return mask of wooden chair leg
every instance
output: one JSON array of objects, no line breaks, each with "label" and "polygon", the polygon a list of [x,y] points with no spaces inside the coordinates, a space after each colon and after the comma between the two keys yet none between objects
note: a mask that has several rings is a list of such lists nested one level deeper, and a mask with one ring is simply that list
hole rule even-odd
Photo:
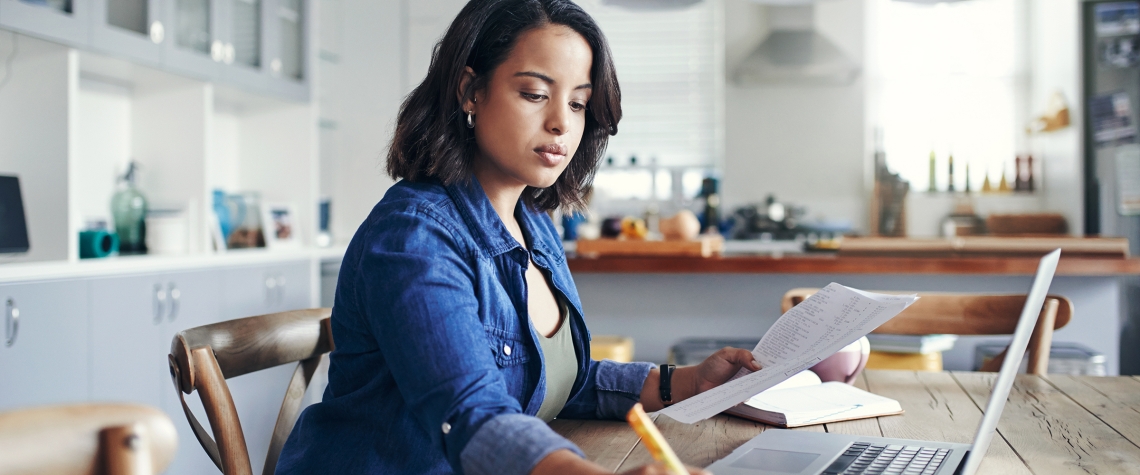
[{"label": "wooden chair leg", "polygon": [[[1027,374],[1040,375],[1047,374],[1049,355],[1052,339],[1052,335],[1060,302],[1056,299],[1046,299],[1028,345],[1028,357]],[[999,371],[1008,351],[1008,346],[992,359],[984,363],[979,370],[985,372],[995,372]]]},{"label": "wooden chair leg", "polygon": [[150,454],[150,449],[145,426],[140,423],[130,425],[109,427],[100,431],[100,451],[104,461],[104,473],[108,475],[153,475],[153,466]]},{"label": "wooden chair leg", "polygon": [[1041,313],[1030,340],[1027,373],[1035,375],[1043,375],[1047,374],[1053,331],[1060,302],[1056,299],[1047,299]]},{"label": "wooden chair leg", "polygon": [[193,349],[191,355],[194,359],[195,385],[199,392],[218,446],[222,461],[222,470],[225,475],[253,475],[245,439],[233,400],[221,370],[210,347]]}]

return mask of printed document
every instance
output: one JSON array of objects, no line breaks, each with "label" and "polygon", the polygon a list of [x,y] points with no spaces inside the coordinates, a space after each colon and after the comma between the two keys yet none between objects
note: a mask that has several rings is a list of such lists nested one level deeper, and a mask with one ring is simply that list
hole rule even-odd
[{"label": "printed document", "polygon": [[917,295],[892,295],[871,293],[831,283],[781,316],[751,352],[763,368],[755,373],[742,369],[734,379],[722,385],[664,409],[659,412],[681,422],[692,423],[709,418],[746,400],[812,366],[868,333],[895,316],[918,299]]}]

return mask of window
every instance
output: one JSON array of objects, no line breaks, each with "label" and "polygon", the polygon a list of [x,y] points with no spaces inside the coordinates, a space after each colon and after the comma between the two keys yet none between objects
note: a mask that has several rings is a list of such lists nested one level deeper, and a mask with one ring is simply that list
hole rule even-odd
[{"label": "window", "polygon": [[954,158],[954,190],[964,190],[968,178],[972,190],[980,190],[986,175],[995,187],[1004,172],[1012,186],[1014,157],[1027,149],[1025,127],[1027,123],[1024,93],[1027,89],[1026,0],[975,0],[925,5],[889,0],[875,0],[869,32],[872,51],[871,103],[877,125],[882,128],[888,167],[910,182],[912,191],[929,190],[929,156],[932,150],[936,155],[935,189],[946,190],[949,184],[948,155]]},{"label": "window", "polygon": [[[720,2],[707,0],[685,8],[665,10],[635,10],[607,4],[602,0],[584,0],[579,3],[599,24],[610,43],[622,92],[623,119],[619,125],[619,133],[610,140],[607,156],[613,158],[613,167],[603,163],[596,185],[599,197],[645,199],[656,183],[658,199],[669,199],[669,189],[680,193],[683,187],[671,185],[674,176],[684,176],[684,169],[711,169],[720,165],[723,147],[723,32]],[[653,163],[662,171],[654,182],[647,168]],[[629,170],[631,157],[637,157],[634,167],[642,170]]]}]

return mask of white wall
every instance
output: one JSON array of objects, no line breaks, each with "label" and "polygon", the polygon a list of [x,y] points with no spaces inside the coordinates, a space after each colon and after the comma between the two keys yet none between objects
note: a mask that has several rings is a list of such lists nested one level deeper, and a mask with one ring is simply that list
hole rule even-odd
[{"label": "white wall", "polygon": [[335,42],[322,33],[325,43],[339,59],[334,65],[322,60],[319,97],[321,118],[333,121],[321,131],[322,186],[321,194],[332,196],[332,229],[335,241],[347,242],[393,181],[384,172],[387,145],[391,138],[399,105],[406,93],[403,75],[407,4],[412,0],[330,0],[336,10],[322,9],[322,28],[336,28]]},{"label": "white wall", "polygon": [[[864,89],[862,77],[851,85],[839,87],[782,85],[778,86],[740,86],[729,80],[725,91],[726,137],[724,179],[724,198],[730,208],[743,204],[763,201],[768,193],[774,193],[779,200],[808,207],[808,218],[851,221],[858,229],[865,229],[866,207],[864,188]],[[864,45],[864,0],[838,0],[818,3],[815,8],[816,29],[834,43],[857,64],[862,62]],[[729,78],[734,67],[757,46],[767,34],[766,7],[744,0],[725,0],[726,65]]]},{"label": "white wall", "polygon": [[3,262],[20,261],[62,260],[77,252],[72,244],[78,240],[68,233],[69,194],[59,188],[69,179],[70,147],[75,117],[71,115],[78,85],[76,53],[60,46],[9,32],[0,32],[0,54],[4,58],[11,57],[10,67],[0,66],[0,82],[5,82],[0,91],[0,174],[19,176],[28,230],[30,249],[25,255],[0,257]]},{"label": "white wall", "polygon": [[1072,126],[1059,131],[1033,136],[1029,142],[1035,157],[1039,158],[1042,168],[1042,188],[1044,192],[1045,209],[1062,213],[1067,219],[1071,232],[1078,235],[1083,233],[1084,217],[1082,147],[1081,140],[1083,100],[1081,90],[1080,33],[1080,1],[1076,0],[1028,1],[1029,14],[1030,76],[1029,111],[1034,117],[1045,111],[1050,95],[1059,90],[1068,101]]},{"label": "white wall", "polygon": [[77,105],[77,122],[82,125],[75,132],[74,154],[78,157],[73,164],[76,175],[82,177],[74,191],[80,196],[76,217],[84,222],[94,219],[103,219],[112,230],[115,223],[111,214],[110,199],[116,189],[117,177],[124,171],[129,160],[133,157],[132,140],[131,91],[129,87],[92,78],[81,77]]}]

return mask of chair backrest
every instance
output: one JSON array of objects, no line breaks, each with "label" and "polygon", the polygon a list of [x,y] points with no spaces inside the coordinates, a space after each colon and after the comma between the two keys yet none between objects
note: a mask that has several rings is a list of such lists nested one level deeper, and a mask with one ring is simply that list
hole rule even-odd
[{"label": "chair backrest", "polygon": [[[245,439],[234,403],[225,379],[292,362],[299,362],[287,389],[273,432],[263,473],[272,474],[282,447],[296,421],[304,394],[322,356],[334,348],[330,324],[331,309],[307,309],[231,320],[185,330],[175,335],[168,358],[172,377],[188,421],[204,449],[225,475],[253,475]],[[183,394],[190,394],[198,391],[213,433],[212,439],[187,406]]]},{"label": "chair backrest", "polygon": [[[1022,294],[919,293],[920,299],[898,315],[877,328],[873,333],[912,335],[939,334],[980,335],[994,335],[1013,334],[1028,295]],[[1046,374],[1053,331],[1063,327],[1071,320],[1074,305],[1066,297],[1048,294],[1029,344],[1028,374]],[[814,288],[796,288],[786,292],[781,302],[784,313],[820,289]],[[982,367],[982,371],[996,371],[1004,358],[1005,351]]]},{"label": "chair backrest", "polygon": [[107,403],[45,406],[0,413],[0,473],[11,474],[96,475],[148,475],[160,473],[172,462],[177,446],[177,433],[171,420],[160,410],[143,405]]}]

